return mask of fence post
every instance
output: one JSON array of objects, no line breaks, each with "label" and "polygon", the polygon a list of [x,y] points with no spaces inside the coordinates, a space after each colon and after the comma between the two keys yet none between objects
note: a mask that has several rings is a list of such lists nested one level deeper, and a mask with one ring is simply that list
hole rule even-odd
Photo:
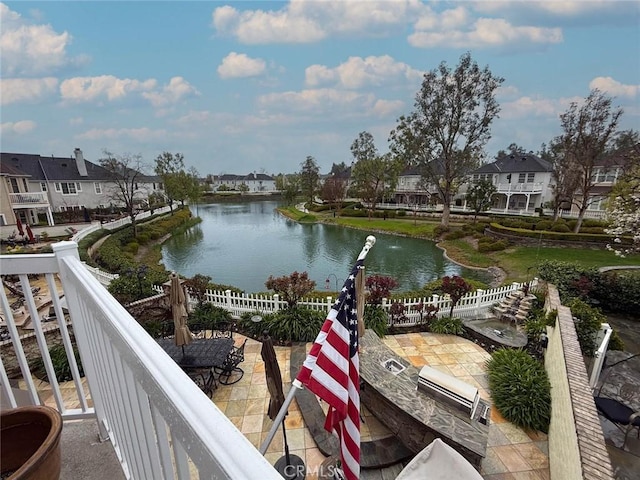
[{"label": "fence post", "polygon": [[279,310],[279,294],[274,294],[273,296],[274,306],[273,311],[275,312]]},{"label": "fence post", "polygon": [[333,305],[332,298],[331,296],[327,296],[326,298],[327,304],[327,308],[326,310],[327,312],[330,311]]},{"label": "fence post", "polygon": [[227,289],[225,292],[226,298],[227,310],[230,312],[232,312],[232,304],[231,293],[232,293],[230,289]]},{"label": "fence post", "polygon": [[476,292],[477,297],[476,300],[476,310],[479,310],[482,306],[482,299],[484,294],[484,290],[482,289],[477,289]]}]

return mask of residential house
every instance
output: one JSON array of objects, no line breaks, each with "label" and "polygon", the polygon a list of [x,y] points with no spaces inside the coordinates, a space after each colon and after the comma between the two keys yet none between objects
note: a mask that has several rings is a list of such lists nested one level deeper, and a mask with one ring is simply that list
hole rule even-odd
[{"label": "residential house", "polygon": [[275,179],[268,175],[254,172],[247,175],[224,174],[222,175],[211,175],[209,179],[212,191],[224,190],[241,190],[246,189],[247,192],[276,192]]},{"label": "residential house", "polygon": [[492,205],[493,209],[508,211],[516,211],[522,214],[532,214],[536,208],[541,208],[545,202],[551,199],[553,195],[552,163],[538,157],[532,153],[522,154],[513,153],[502,156],[492,163],[488,163],[473,171],[469,178],[470,182],[481,180],[490,180],[495,186],[497,191]]},{"label": "residential house", "polygon": [[[2,175],[7,180],[2,184],[8,191],[8,204],[3,203],[3,213],[8,224],[15,223],[15,219],[6,217],[10,209],[21,222],[33,225],[39,223],[39,214],[46,214],[48,225],[53,225],[53,212],[88,209],[107,208],[112,205],[116,207],[118,203],[114,198],[115,186],[112,173],[100,166],[84,159],[82,151],[77,147],[71,157],[48,157],[32,154],[10,153],[1,153],[0,159]],[[139,183],[135,187],[141,199],[147,199],[151,192],[163,192],[163,184],[159,177],[141,175]]]},{"label": "residential house", "polygon": [[408,167],[403,170],[398,177],[398,180],[394,195],[395,202],[401,204],[406,204],[410,206],[418,206],[433,205],[441,203],[437,191],[433,185],[427,185],[425,189],[425,183],[421,175],[419,168],[415,167]]}]

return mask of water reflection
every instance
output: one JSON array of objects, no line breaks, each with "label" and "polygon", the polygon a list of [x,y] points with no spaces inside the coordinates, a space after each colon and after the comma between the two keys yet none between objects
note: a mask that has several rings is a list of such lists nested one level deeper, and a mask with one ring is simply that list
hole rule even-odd
[{"label": "water reflection", "polygon": [[[319,289],[325,288],[326,279],[333,275],[343,280],[363,246],[368,232],[323,224],[299,224],[276,213],[277,202],[263,201],[240,204],[211,204],[198,206],[202,222],[181,235],[173,237],[163,245],[162,252],[166,268],[190,277],[198,273],[210,276],[214,282],[236,286],[248,292],[265,292],[264,282],[270,276],[288,275],[294,271],[307,271]],[[461,274],[474,278],[481,276],[476,271],[464,269],[444,258],[442,251],[429,241],[376,233],[377,243],[369,253],[366,264],[368,274],[381,274],[393,276],[400,284],[400,291],[419,288],[430,281],[446,275]],[[330,288],[335,289],[333,279]]]}]

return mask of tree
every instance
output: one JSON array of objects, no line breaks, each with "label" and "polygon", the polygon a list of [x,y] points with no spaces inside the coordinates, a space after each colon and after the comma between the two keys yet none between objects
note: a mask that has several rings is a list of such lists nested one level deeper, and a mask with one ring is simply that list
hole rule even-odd
[{"label": "tree", "polygon": [[540,157],[548,161],[552,164],[552,169],[551,176],[553,180],[551,187],[553,193],[553,197],[547,204],[553,211],[553,215],[554,221],[558,219],[561,208],[567,208],[571,205],[575,192],[578,187],[579,176],[577,170],[571,162],[565,161],[565,153],[567,146],[563,138],[558,138],[551,141],[548,148],[543,143]]},{"label": "tree", "polygon": [[174,201],[181,201],[184,205],[184,200],[187,199],[189,190],[191,184],[191,180],[185,172],[184,158],[181,153],[172,154],[168,152],[164,152],[155,159],[155,173],[163,179],[165,193],[168,198],[171,211],[173,213],[172,207]]},{"label": "tree", "polygon": [[300,190],[299,185],[300,183],[298,174],[291,174],[283,177],[283,184],[281,189],[283,198],[288,206],[290,206],[294,204],[298,196],[299,190]]},{"label": "tree", "polygon": [[441,221],[442,227],[449,227],[450,202],[470,171],[477,167],[484,155],[483,147],[490,138],[490,124],[498,115],[500,108],[495,98],[495,91],[505,79],[493,75],[487,66],[482,71],[467,52],[461,58],[455,70],[451,70],[443,61],[438,68],[425,73],[420,91],[417,93],[413,113],[399,118],[397,127],[390,133],[391,150],[408,164],[420,167],[424,179],[435,186],[444,206]]},{"label": "tree", "polygon": [[300,174],[300,188],[310,204],[313,204],[316,193],[318,189],[319,173],[319,168],[314,157],[308,155],[306,159],[301,165],[302,168]]},{"label": "tree", "polygon": [[526,149],[520,146],[515,143],[511,143],[507,148],[506,151],[501,149],[496,155],[497,159],[503,156],[512,155],[518,156],[521,155],[525,155],[528,153]]},{"label": "tree", "polygon": [[192,278],[185,280],[184,283],[190,295],[197,300],[198,305],[202,305],[206,300],[206,292],[208,288],[212,277],[200,274],[195,274]]},{"label": "tree", "polygon": [[498,191],[491,181],[485,179],[481,179],[471,185],[466,194],[466,202],[474,210],[474,223],[476,222],[478,213],[488,210],[491,205],[493,195]]},{"label": "tree", "polygon": [[367,298],[367,304],[376,305],[381,305],[383,298],[390,298],[390,291],[398,287],[398,282],[392,277],[381,275],[372,275],[367,277],[366,276],[365,285],[368,291]]},{"label": "tree", "polygon": [[[611,223],[606,233],[614,236],[614,245],[607,245],[608,250],[613,250],[618,255],[623,257],[633,253],[640,253],[640,158],[636,155],[634,163],[617,183],[612,191],[608,207]],[[623,243],[623,237],[631,237],[631,244]]]},{"label": "tree", "polygon": [[449,295],[451,301],[450,318],[453,318],[453,310],[461,298],[472,290],[472,286],[461,277],[456,275],[450,277],[448,276],[443,277],[442,282],[442,292]]},{"label": "tree", "polygon": [[108,197],[114,203],[123,207],[130,219],[134,237],[137,237],[137,228],[136,217],[139,211],[139,205],[144,200],[142,192],[138,188],[138,184],[144,176],[142,172],[144,165],[141,155],[134,155],[128,154],[120,155],[116,155],[106,150],[103,150],[104,157],[99,160],[100,165],[108,172],[110,179],[114,186],[108,193]]},{"label": "tree", "polygon": [[560,160],[568,171],[576,172],[577,178],[576,196],[574,196],[574,202],[578,208],[578,217],[574,230],[574,234],[579,232],[586,211],[595,197],[591,195],[597,182],[597,178],[594,174],[597,165],[607,152],[615,132],[619,119],[623,112],[622,108],[612,108],[612,99],[597,89],[593,89],[580,107],[577,102],[572,102],[568,110],[560,116],[563,134],[554,141],[561,149]]},{"label": "tree", "polygon": [[186,175],[186,197],[191,205],[196,205],[196,216],[197,214],[197,203],[201,200],[204,193],[203,188],[200,182],[198,170],[194,167],[191,167]]},{"label": "tree", "polygon": [[353,181],[353,187],[358,195],[369,208],[369,217],[375,209],[378,202],[382,200],[387,193],[393,191],[396,185],[401,166],[400,162],[389,154],[379,155],[372,136],[369,132],[363,131],[351,145],[351,151],[354,157],[355,161],[351,174]]},{"label": "tree", "polygon": [[340,176],[345,176],[348,174],[349,170],[350,167],[345,164],[345,162],[341,162],[340,164],[333,163],[332,166],[330,173],[331,175]]},{"label": "tree", "polygon": [[289,309],[294,309],[300,299],[314,290],[316,285],[315,281],[309,279],[306,271],[302,273],[295,271],[289,276],[276,277],[270,276],[265,283],[266,288],[273,290],[286,302]]},{"label": "tree", "polygon": [[341,204],[346,195],[346,181],[342,178],[335,176],[329,176],[324,182],[320,191],[320,195],[323,200],[335,205],[337,204],[337,208],[341,208]]}]

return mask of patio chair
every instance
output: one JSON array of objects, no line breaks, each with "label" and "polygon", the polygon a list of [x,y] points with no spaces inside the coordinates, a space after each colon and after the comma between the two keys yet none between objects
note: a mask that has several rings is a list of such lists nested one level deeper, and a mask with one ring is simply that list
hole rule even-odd
[{"label": "patio chair", "polygon": [[202,370],[196,371],[190,371],[186,372],[189,376],[200,389],[211,399],[213,392],[217,387],[217,383],[213,374],[213,371],[210,369],[203,371]]},{"label": "patio chair", "polygon": [[595,396],[594,400],[598,411],[623,432],[625,436],[622,448],[624,450],[626,445],[628,434],[634,428],[638,428],[638,437],[640,440],[640,412],[636,412],[630,407],[615,399],[601,396]]},{"label": "patio chair", "polygon": [[213,338],[233,338],[233,323],[229,322],[225,322],[217,325],[216,331],[215,329],[212,333]]},{"label": "patio chair", "polygon": [[223,364],[219,369],[220,373],[218,380],[220,384],[229,385],[236,383],[243,377],[244,372],[238,365],[244,361],[244,351],[247,339],[245,339],[240,347],[234,347],[225,360]]}]

